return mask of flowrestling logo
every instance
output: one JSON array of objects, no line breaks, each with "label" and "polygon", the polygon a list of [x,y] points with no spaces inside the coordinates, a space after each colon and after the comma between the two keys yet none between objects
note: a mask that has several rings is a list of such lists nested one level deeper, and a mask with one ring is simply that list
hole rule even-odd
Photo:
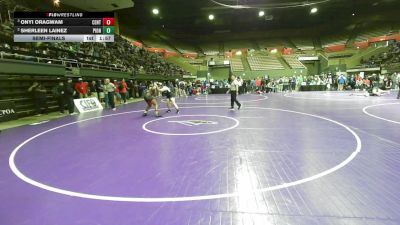
[{"label": "flowrestling logo", "polygon": [[167,121],[170,123],[177,123],[187,126],[191,126],[208,125],[216,125],[219,123],[214,121],[198,120],[185,120],[183,121]]}]

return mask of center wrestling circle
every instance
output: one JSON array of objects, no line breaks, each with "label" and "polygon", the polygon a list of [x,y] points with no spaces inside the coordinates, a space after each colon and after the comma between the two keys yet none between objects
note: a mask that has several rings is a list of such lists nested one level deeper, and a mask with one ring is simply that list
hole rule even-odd
[{"label": "center wrestling circle", "polygon": [[[239,121],[236,119],[231,117],[218,115],[180,115],[176,116],[173,116],[156,119],[147,122],[143,124],[142,129],[148,132],[156,134],[165,135],[177,135],[185,136],[198,135],[202,135],[218,133],[233,129],[239,125]],[[189,128],[184,132],[178,133],[173,131],[180,128]],[[161,128],[156,128],[156,126],[152,127],[154,128],[149,127],[153,124],[157,124],[161,123]],[[158,131],[154,129],[160,129],[162,128],[172,128],[164,131]],[[201,124],[210,124],[214,126],[210,126],[202,127]],[[211,127],[212,131],[207,131]],[[177,124],[182,126],[174,126]],[[185,118],[187,120],[181,120]],[[228,126],[225,126],[227,122]],[[199,129],[201,131],[195,131]]]}]

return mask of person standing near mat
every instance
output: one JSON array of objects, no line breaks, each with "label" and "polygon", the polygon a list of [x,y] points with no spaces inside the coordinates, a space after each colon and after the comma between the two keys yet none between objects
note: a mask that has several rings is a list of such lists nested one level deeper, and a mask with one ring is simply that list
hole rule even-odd
[{"label": "person standing near mat", "polygon": [[78,93],[79,98],[86,98],[88,97],[87,93],[88,95],[88,84],[87,82],[83,82],[83,79],[82,78],[78,78],[78,82],[76,83],[74,88],[75,88],[77,95]]},{"label": "person standing near mat", "polygon": [[126,82],[124,78],[119,82],[118,87],[118,88],[120,92],[121,98],[121,104],[127,104],[127,99],[128,87]]},{"label": "person standing near mat", "polygon": [[143,114],[143,116],[147,116],[149,109],[153,106],[154,106],[155,112],[156,117],[161,117],[158,110],[158,103],[156,99],[159,90],[158,89],[157,84],[155,84],[151,83],[148,88],[144,91],[144,100],[146,101],[147,105]]},{"label": "person standing near mat", "polygon": [[399,89],[397,97],[397,99],[400,99],[400,73],[397,73],[396,77],[395,75],[395,82],[397,82],[397,86]]},{"label": "person standing near mat", "polygon": [[167,113],[171,112],[171,105],[175,106],[176,112],[178,115],[180,111],[178,105],[176,104],[175,97],[175,89],[173,84],[170,84],[169,87],[166,85],[165,85],[160,89],[159,90],[162,94],[163,97],[164,95],[167,99],[167,106],[168,108]]},{"label": "person standing near mat", "polygon": [[344,89],[344,87],[346,83],[346,79],[344,75],[342,74],[341,74],[338,79],[338,91],[343,91]]},{"label": "person standing near mat", "polygon": [[65,106],[65,89],[63,81],[59,81],[58,85],[57,85],[52,89],[52,93],[54,97],[57,101],[59,108],[60,114],[64,114]]},{"label": "person standing near mat", "polygon": [[231,110],[234,110],[234,103],[236,103],[238,107],[238,109],[239,111],[241,107],[241,103],[237,100],[237,97],[239,89],[240,83],[233,74],[231,77],[231,83],[229,88],[227,92],[227,94],[230,93],[231,95]]},{"label": "person standing near mat", "polygon": [[64,92],[65,102],[67,103],[67,107],[70,115],[75,115],[78,114],[74,112],[74,97],[76,93],[73,83],[72,78],[68,78],[65,87]]},{"label": "person standing near mat", "polygon": [[103,89],[105,94],[107,94],[108,102],[112,110],[114,111],[116,110],[115,105],[114,94],[115,96],[115,90],[116,88],[114,84],[110,82],[110,79],[106,78],[105,81]]},{"label": "person standing near mat", "polygon": [[48,113],[48,108],[46,96],[47,91],[46,90],[42,85],[42,84],[38,82],[34,82],[32,86],[28,89],[28,92],[32,93],[32,96],[34,101],[35,111],[37,116],[41,116],[43,112],[47,115]]},{"label": "person standing near mat", "polygon": [[399,89],[397,97],[397,99],[400,99],[400,81],[398,81]]}]

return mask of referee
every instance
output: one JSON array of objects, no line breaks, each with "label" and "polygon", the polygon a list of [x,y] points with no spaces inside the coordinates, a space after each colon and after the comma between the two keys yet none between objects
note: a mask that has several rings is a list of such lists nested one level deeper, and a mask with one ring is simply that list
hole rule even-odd
[{"label": "referee", "polygon": [[234,75],[232,75],[231,78],[231,82],[230,87],[227,93],[227,95],[230,91],[231,97],[231,110],[234,110],[234,103],[236,103],[238,107],[238,109],[239,111],[241,107],[241,103],[237,100],[238,90],[239,92],[239,86],[241,86],[240,82],[238,81]]}]

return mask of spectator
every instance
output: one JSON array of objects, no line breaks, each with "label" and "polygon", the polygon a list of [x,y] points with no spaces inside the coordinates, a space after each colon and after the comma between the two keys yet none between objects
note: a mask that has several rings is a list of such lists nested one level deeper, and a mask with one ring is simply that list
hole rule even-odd
[{"label": "spectator", "polygon": [[256,90],[256,80],[254,79],[252,81],[251,79],[250,85],[251,87],[251,91],[253,94]]},{"label": "spectator", "polygon": [[140,98],[144,96],[143,95],[144,92],[147,88],[146,84],[143,82],[141,82],[139,88],[139,96]]},{"label": "spectator", "polygon": [[133,80],[129,80],[128,84],[127,82],[129,97],[130,99],[135,98],[136,94],[134,97],[134,90],[135,92],[134,88],[134,84]]},{"label": "spectator", "polygon": [[105,83],[106,83],[104,79],[104,84],[102,85],[104,97],[105,109],[108,109],[110,106],[109,100],[108,93],[105,88]]},{"label": "spectator", "polygon": [[265,80],[264,79],[260,79],[260,82],[259,91],[264,92],[265,84]]},{"label": "spectator", "polygon": [[383,74],[379,74],[378,77],[379,88],[385,87],[384,86],[384,82],[385,76]]},{"label": "spectator", "polygon": [[52,92],[57,101],[60,113],[60,114],[64,114],[65,104],[65,89],[64,84],[61,80],[52,90]]},{"label": "spectator", "polygon": [[182,96],[186,96],[187,98],[186,89],[188,88],[186,84],[186,82],[182,81],[180,81],[179,84],[179,95],[180,97]]},{"label": "spectator", "polygon": [[396,76],[397,79],[396,80],[397,86],[399,89],[397,97],[397,99],[400,99],[400,73],[397,73],[397,78]]},{"label": "spectator", "polygon": [[290,79],[291,81],[291,86],[290,91],[295,91],[296,89],[296,78],[294,76]]},{"label": "spectator", "polygon": [[87,82],[83,82],[83,79],[82,78],[78,78],[78,82],[75,84],[75,88],[76,92],[79,96],[79,98],[87,98],[88,96],[87,97],[88,89],[88,84]]},{"label": "spectator", "polygon": [[267,85],[267,93],[273,92],[271,93],[276,93],[276,85],[274,80],[272,79]]},{"label": "spectator", "polygon": [[127,104],[127,82],[126,84],[125,79],[121,79],[123,80],[119,83],[119,87],[118,89],[120,90],[121,100],[121,105],[123,101],[124,104]]},{"label": "spectator", "polygon": [[46,97],[46,89],[40,83],[36,82],[33,83],[33,84],[28,90],[32,95],[34,101],[35,111],[37,116],[41,116],[42,112],[43,113],[47,114],[48,110],[47,102]]},{"label": "spectator", "polygon": [[296,91],[299,91],[301,86],[302,86],[304,81],[302,76],[300,75],[298,75],[296,79]]},{"label": "spectator", "polygon": [[261,79],[259,78],[257,78],[255,82],[256,82],[256,89],[257,91],[261,91]]},{"label": "spectator", "polygon": [[[241,88],[242,92],[240,93],[244,94],[248,93],[248,85],[246,81],[242,80],[242,87]],[[205,89],[207,88],[206,84],[205,87],[204,85]]]},{"label": "spectator", "polygon": [[96,90],[98,98],[101,101],[99,102],[104,102],[104,95],[102,82],[103,81],[99,80],[96,83]]},{"label": "spectator", "polygon": [[400,73],[398,73],[396,74],[395,72],[394,76],[395,78],[393,80],[396,85],[396,88],[399,89],[400,89]]},{"label": "spectator", "polygon": [[[8,35],[4,42],[0,39],[0,47],[4,52],[14,54],[10,57],[14,59],[36,61],[40,60],[38,57],[46,58],[46,62],[53,63],[64,63],[68,67],[77,66],[80,62],[83,67],[94,67],[105,66],[109,69],[136,73],[140,71],[147,74],[176,75],[190,74],[178,66],[168,62],[160,54],[148,52],[135,46],[128,41],[115,34],[115,41],[111,43],[49,43],[43,43],[35,45],[28,43],[16,43],[12,44],[12,35]],[[13,29],[10,29],[11,34]],[[55,59],[61,59],[61,61]]]},{"label": "spectator", "polygon": [[363,80],[361,75],[359,74],[357,74],[355,78],[356,82],[356,84],[355,88],[358,90],[362,90],[363,88]]},{"label": "spectator", "polygon": [[348,83],[352,90],[353,88],[354,90],[356,82],[355,81],[355,77],[356,76],[352,75],[350,77],[349,75]]},{"label": "spectator", "polygon": [[289,89],[289,79],[287,77],[283,77],[282,79],[283,87],[283,92],[287,92]]},{"label": "spectator", "polygon": [[78,114],[74,112],[74,97],[76,93],[76,92],[73,86],[72,80],[70,77],[67,81],[67,84],[65,85],[64,92],[65,102],[67,103],[67,107],[70,115],[73,115]]},{"label": "spectator", "polygon": [[333,80],[331,75],[328,75],[328,76],[326,80],[327,90],[329,90],[330,91],[333,85]]},{"label": "spectator", "polygon": [[119,82],[116,80],[115,79],[113,83],[115,88],[115,93],[114,95],[116,99],[116,100],[120,102],[121,105],[122,103],[121,99],[122,100],[120,92],[120,91],[119,87],[120,89]]},{"label": "spectator", "polygon": [[139,98],[141,97],[138,83],[136,82],[138,81],[134,81],[133,88],[133,97],[135,98]]},{"label": "spectator", "polygon": [[363,81],[364,88],[366,89],[370,88],[371,84],[371,83],[370,79],[365,78]]},{"label": "spectator", "polygon": [[104,89],[104,93],[107,94],[108,102],[112,110],[116,111],[115,104],[115,99],[114,101],[115,92],[116,88],[114,84],[110,82],[110,79],[105,79]]},{"label": "spectator", "polygon": [[282,92],[283,90],[283,78],[282,77],[278,79],[278,86],[277,84],[278,88],[278,92]]},{"label": "spectator", "polygon": [[96,95],[95,97],[99,98],[99,96],[97,92],[97,85],[95,80],[93,80],[90,85],[89,88],[89,93],[90,97],[94,97],[95,93]]},{"label": "spectator", "polygon": [[341,74],[338,79],[338,89],[339,91],[343,91],[345,83],[346,83],[346,80],[345,76]]}]

